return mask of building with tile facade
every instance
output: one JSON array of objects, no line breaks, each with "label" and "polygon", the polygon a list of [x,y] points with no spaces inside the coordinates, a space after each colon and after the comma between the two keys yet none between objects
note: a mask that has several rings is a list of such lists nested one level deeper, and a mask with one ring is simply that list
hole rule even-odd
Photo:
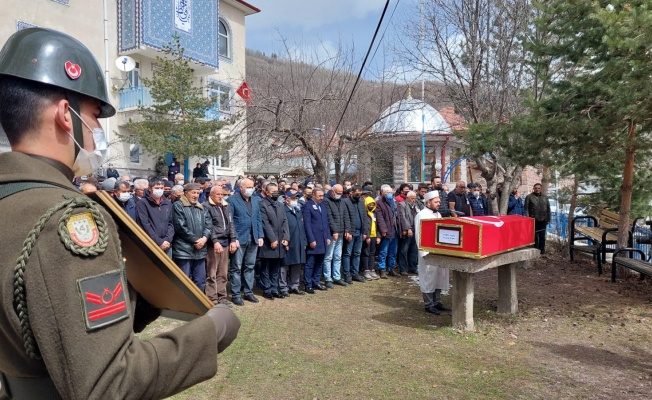
[{"label": "building with tile facade", "polygon": [[[152,103],[148,89],[142,85],[141,78],[151,77],[156,68],[156,57],[162,55],[161,48],[170,41],[174,32],[179,35],[192,69],[196,85],[206,88],[206,95],[217,95],[218,101],[206,118],[227,119],[237,114],[244,116],[241,99],[234,93],[246,78],[245,51],[245,17],[257,13],[259,9],[243,0],[76,0],[2,0],[4,12],[0,14],[0,44],[18,30],[36,26],[62,31],[78,39],[92,51],[105,73],[110,99],[118,111],[115,116],[102,122],[111,144],[109,160],[121,173],[136,176],[154,175],[155,161],[152,156],[145,153],[138,143],[118,140],[116,132],[128,135],[124,125],[136,115],[139,104],[146,106]],[[235,138],[234,145],[229,152],[211,157],[210,175],[232,177],[242,174],[247,164],[247,145],[243,122],[237,122],[222,129],[218,134]],[[115,63],[122,56],[129,56],[137,62],[133,71],[122,72]],[[8,142],[0,136],[0,151],[9,151]],[[191,171],[196,163],[204,160],[190,159],[189,163]]]}]

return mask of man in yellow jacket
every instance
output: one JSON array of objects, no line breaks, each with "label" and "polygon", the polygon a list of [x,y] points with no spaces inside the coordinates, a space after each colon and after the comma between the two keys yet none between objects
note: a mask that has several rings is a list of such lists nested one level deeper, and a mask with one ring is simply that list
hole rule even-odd
[{"label": "man in yellow jacket", "polygon": [[376,221],[374,212],[377,206],[373,196],[373,188],[366,186],[362,190],[362,195],[365,196],[364,201],[365,207],[367,211],[367,216],[370,220],[370,235],[363,241],[361,255],[360,270],[366,280],[376,280],[380,278],[375,271],[375,254],[377,245],[380,243],[380,239],[377,235],[376,230]]}]

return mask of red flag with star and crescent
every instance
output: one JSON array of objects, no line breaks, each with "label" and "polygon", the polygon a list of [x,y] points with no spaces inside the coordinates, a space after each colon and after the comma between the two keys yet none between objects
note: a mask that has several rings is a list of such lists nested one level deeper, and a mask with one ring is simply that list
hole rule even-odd
[{"label": "red flag with star and crescent", "polygon": [[236,93],[245,101],[247,105],[251,104],[252,95],[250,89],[248,85],[244,80],[243,82],[237,90]]}]

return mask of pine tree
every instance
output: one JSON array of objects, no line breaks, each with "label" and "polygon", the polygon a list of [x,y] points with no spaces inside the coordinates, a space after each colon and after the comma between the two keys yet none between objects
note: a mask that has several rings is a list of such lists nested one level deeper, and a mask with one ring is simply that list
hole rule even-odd
[{"label": "pine tree", "polygon": [[163,47],[164,57],[157,57],[156,64],[158,68],[154,71],[152,79],[142,78],[142,82],[149,88],[154,104],[150,107],[140,106],[138,120],[129,122],[126,127],[131,133],[120,135],[124,139],[135,137],[146,152],[158,156],[171,152],[180,160],[191,157],[209,157],[224,154],[232,145],[231,141],[221,137],[218,131],[225,126],[225,122],[215,120],[206,117],[207,112],[214,107],[219,99],[202,95],[204,88],[194,85],[193,72],[186,57],[184,59],[184,49],[181,45],[179,36],[175,34],[169,44]]},{"label": "pine tree", "polygon": [[619,200],[611,196],[613,202],[619,201],[620,216],[618,246],[623,248],[627,243],[628,222],[631,214],[636,157],[638,153],[638,165],[646,165],[652,146],[652,138],[649,134],[652,114],[652,95],[649,81],[652,74],[652,12],[649,1],[637,1],[553,0],[536,3],[543,14],[536,24],[550,30],[556,41],[535,41],[531,49],[539,60],[545,60],[556,69],[556,73],[547,75],[548,90],[542,100],[533,103],[528,118],[536,128],[529,135],[535,147],[549,150],[552,157],[570,167],[572,172],[581,176],[597,178],[603,189],[614,188],[614,180],[620,181]]}]

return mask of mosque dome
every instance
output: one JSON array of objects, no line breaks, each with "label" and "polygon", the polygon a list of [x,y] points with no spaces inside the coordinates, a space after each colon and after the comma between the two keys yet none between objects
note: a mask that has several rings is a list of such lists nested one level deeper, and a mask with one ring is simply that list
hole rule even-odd
[{"label": "mosque dome", "polygon": [[442,115],[433,107],[421,100],[413,99],[409,93],[408,98],[399,101],[393,104],[383,112],[379,121],[373,125],[371,131],[375,134],[421,134],[422,130],[428,134],[452,134],[451,128]]}]

